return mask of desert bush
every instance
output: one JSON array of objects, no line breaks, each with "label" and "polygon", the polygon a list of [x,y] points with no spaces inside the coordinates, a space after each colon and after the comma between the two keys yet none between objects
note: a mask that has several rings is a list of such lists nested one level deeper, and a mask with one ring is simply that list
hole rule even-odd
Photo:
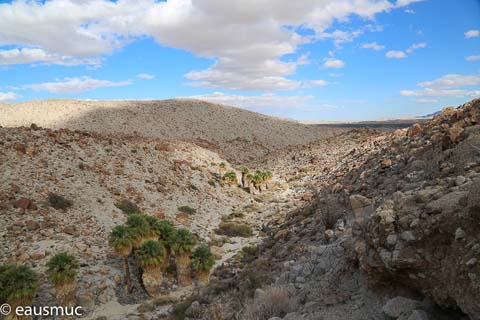
[{"label": "desert bush", "polygon": [[198,187],[191,183],[189,185],[188,183],[188,188],[193,191],[197,191],[199,190]]},{"label": "desert bush", "polygon": [[196,209],[193,208],[188,206],[181,206],[177,208],[178,211],[184,213],[188,213],[186,214],[192,215],[196,213]]},{"label": "desert bush", "polygon": [[231,222],[223,222],[219,224],[219,226],[215,231],[216,233],[220,235],[224,235],[234,237],[250,237],[254,234],[253,233],[252,229],[248,225],[239,223]]},{"label": "desert bush", "polygon": [[257,297],[246,306],[244,320],[267,320],[276,317],[282,318],[287,314],[295,311],[298,305],[296,299],[289,293],[287,289],[279,287],[271,287],[263,291],[265,292]]},{"label": "desert bush", "polygon": [[316,208],[315,212],[320,215],[320,219],[326,230],[327,229],[334,229],[336,222],[340,219],[344,217],[344,209],[335,195],[330,195],[326,197],[316,200],[315,207]]},{"label": "desert bush", "polygon": [[241,252],[242,254],[242,262],[247,263],[254,261],[257,256],[258,251],[259,251],[257,246],[246,246],[244,247],[243,247]]},{"label": "desert bush", "polygon": [[216,187],[216,184],[214,180],[209,180],[208,183],[210,186],[215,187]]},{"label": "desert bush", "polygon": [[131,214],[140,213],[140,209],[139,208],[136,204],[131,201],[127,199],[125,199],[116,203],[115,206],[119,209],[125,214],[127,215]]},{"label": "desert bush", "polygon": [[67,199],[60,195],[53,193],[49,193],[48,196],[48,202],[50,206],[58,210],[62,210],[64,211],[73,205],[72,201]]}]

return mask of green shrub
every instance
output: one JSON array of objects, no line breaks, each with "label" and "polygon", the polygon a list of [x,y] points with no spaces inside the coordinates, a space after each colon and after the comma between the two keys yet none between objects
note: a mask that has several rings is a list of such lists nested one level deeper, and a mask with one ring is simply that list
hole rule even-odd
[{"label": "green shrub", "polygon": [[62,210],[65,211],[65,210],[73,205],[72,201],[67,199],[60,195],[53,193],[49,193],[48,196],[48,202],[50,206],[58,210]]},{"label": "green shrub", "polygon": [[186,213],[190,215],[192,215],[196,213],[196,209],[193,208],[188,206],[180,206],[182,207],[178,207],[177,209],[179,212]]},{"label": "green shrub", "polygon": [[140,213],[140,210],[138,206],[130,200],[125,199],[116,203],[115,206],[119,209],[125,214],[129,215],[130,214]]},{"label": "green shrub", "polygon": [[221,222],[215,232],[220,235],[224,235],[234,237],[250,237],[254,234],[253,233],[252,229],[248,225],[239,223],[231,222]]},{"label": "green shrub", "polygon": [[196,185],[190,183],[188,186],[189,189],[193,191],[198,191],[198,187],[194,186]]}]

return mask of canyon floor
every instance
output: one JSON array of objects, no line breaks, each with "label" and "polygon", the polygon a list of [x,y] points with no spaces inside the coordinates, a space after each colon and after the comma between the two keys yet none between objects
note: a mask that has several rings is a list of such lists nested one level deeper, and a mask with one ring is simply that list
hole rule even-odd
[{"label": "canyon floor", "polygon": [[[248,320],[341,319],[480,319],[480,120],[480,100],[474,100],[456,108],[450,108],[431,119],[404,129],[380,131],[370,128],[312,126],[194,100],[176,100],[141,102],[95,102],[55,100],[0,105],[0,238],[0,263],[28,264],[39,276],[41,285],[34,303],[40,305],[55,304],[53,288],[45,276],[45,262],[57,251],[69,251],[81,262],[77,279],[77,302],[86,309],[86,319],[244,319]],[[122,263],[108,247],[108,235],[114,226],[124,223],[127,217],[118,206],[123,200],[135,203],[143,213],[171,221],[174,225],[190,229],[202,243],[209,244],[218,260],[207,284],[179,288],[173,278],[167,278],[165,294],[154,298],[148,296],[139,280],[139,272],[132,263],[135,287],[130,294],[122,291]],[[226,183],[222,175],[234,170],[240,182],[242,166],[255,170],[271,170],[274,178],[260,191],[251,193],[248,189]],[[251,227],[250,236],[230,236],[217,234],[221,222]],[[67,210],[58,210],[49,206],[48,195],[58,194],[74,203]]]}]

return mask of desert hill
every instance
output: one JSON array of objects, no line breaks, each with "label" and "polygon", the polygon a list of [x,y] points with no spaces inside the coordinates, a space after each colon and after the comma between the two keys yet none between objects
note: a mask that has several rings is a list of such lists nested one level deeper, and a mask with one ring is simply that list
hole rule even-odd
[{"label": "desert hill", "polygon": [[[141,102],[139,119],[127,101],[122,108],[117,102],[56,101],[45,109],[44,120],[36,121],[28,112],[35,103],[3,106],[0,134],[0,239],[0,262],[29,265],[40,277],[40,287],[33,303],[45,305],[55,303],[52,286],[45,276],[46,262],[54,252],[65,250],[73,254],[81,264],[77,281],[77,302],[87,309],[87,319],[255,319],[312,320],[317,319],[480,320],[480,240],[478,230],[480,226],[480,100],[474,100],[456,108],[448,108],[431,120],[392,132],[367,128],[330,132],[266,117],[267,127],[311,133],[312,141],[298,136],[296,144],[282,136],[262,136],[272,147],[255,146],[250,139],[233,146],[223,137],[233,134],[228,126],[216,122],[230,112],[239,112],[245,120],[244,111],[233,108],[212,106],[203,108],[203,103],[191,100],[185,110],[184,101],[173,100],[165,102]],[[121,208],[125,200],[136,204],[144,214],[170,220],[176,226],[190,229],[202,243],[208,243],[218,260],[209,285],[178,288],[175,279],[166,277],[163,294],[154,298],[148,296],[133,256],[130,260],[135,287],[131,295],[123,289],[122,264],[109,247],[106,239],[114,226],[124,223],[127,216]],[[175,141],[171,136],[146,136],[156,128],[144,115],[154,117],[166,102],[169,116],[193,114],[208,118],[203,112],[214,108],[211,125],[222,131],[208,130],[208,136],[224,140],[221,151],[234,155],[249,147],[240,157],[249,163],[250,171],[267,168],[273,172],[273,180],[252,194],[237,183],[226,183],[224,172],[233,170],[240,181],[241,170],[216,152],[214,146],[202,147],[190,129],[178,128],[184,138]],[[83,113],[89,127],[82,129],[46,129],[29,123],[50,120],[50,126],[81,126],[79,114],[90,107],[94,111]],[[237,228],[241,225],[252,230],[243,235],[215,232],[222,223]],[[130,118],[140,132],[116,133],[115,124],[104,120],[125,121],[124,128],[134,129],[126,121]],[[54,208],[49,198],[52,193],[73,202],[69,208]],[[254,122],[264,116],[246,112]],[[99,103],[110,107],[98,110]],[[142,118],[149,125],[139,126]],[[16,127],[23,123],[29,127]]]},{"label": "desert hill", "polygon": [[54,100],[34,101],[8,104],[0,107],[0,125],[8,127],[29,126],[32,122],[42,127],[57,129],[66,128],[74,130],[85,130],[91,132],[132,135],[169,140],[182,140],[191,141],[218,152],[229,160],[237,163],[255,159],[273,151],[292,145],[304,144],[330,136],[341,129],[321,128],[259,114],[237,108],[190,99],[174,99],[158,101],[100,101]]}]

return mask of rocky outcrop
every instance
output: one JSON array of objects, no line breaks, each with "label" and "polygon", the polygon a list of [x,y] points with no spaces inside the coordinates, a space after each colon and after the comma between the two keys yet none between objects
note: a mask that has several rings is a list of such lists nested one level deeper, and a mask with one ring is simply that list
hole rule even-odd
[{"label": "rocky outcrop", "polygon": [[[373,279],[380,281],[393,281],[407,287],[418,290],[435,301],[439,306],[459,308],[473,319],[480,319],[480,150],[480,100],[475,100],[453,110],[448,110],[427,123],[410,128],[405,135],[398,132],[390,137],[389,143],[375,153],[355,172],[345,178],[342,184],[349,187],[346,192],[357,192],[362,195],[350,195],[351,209],[356,216],[354,230],[353,251],[362,269]],[[392,163],[387,168],[375,161],[380,157],[392,159]],[[368,204],[367,197],[372,198],[373,212],[365,210]]]}]

